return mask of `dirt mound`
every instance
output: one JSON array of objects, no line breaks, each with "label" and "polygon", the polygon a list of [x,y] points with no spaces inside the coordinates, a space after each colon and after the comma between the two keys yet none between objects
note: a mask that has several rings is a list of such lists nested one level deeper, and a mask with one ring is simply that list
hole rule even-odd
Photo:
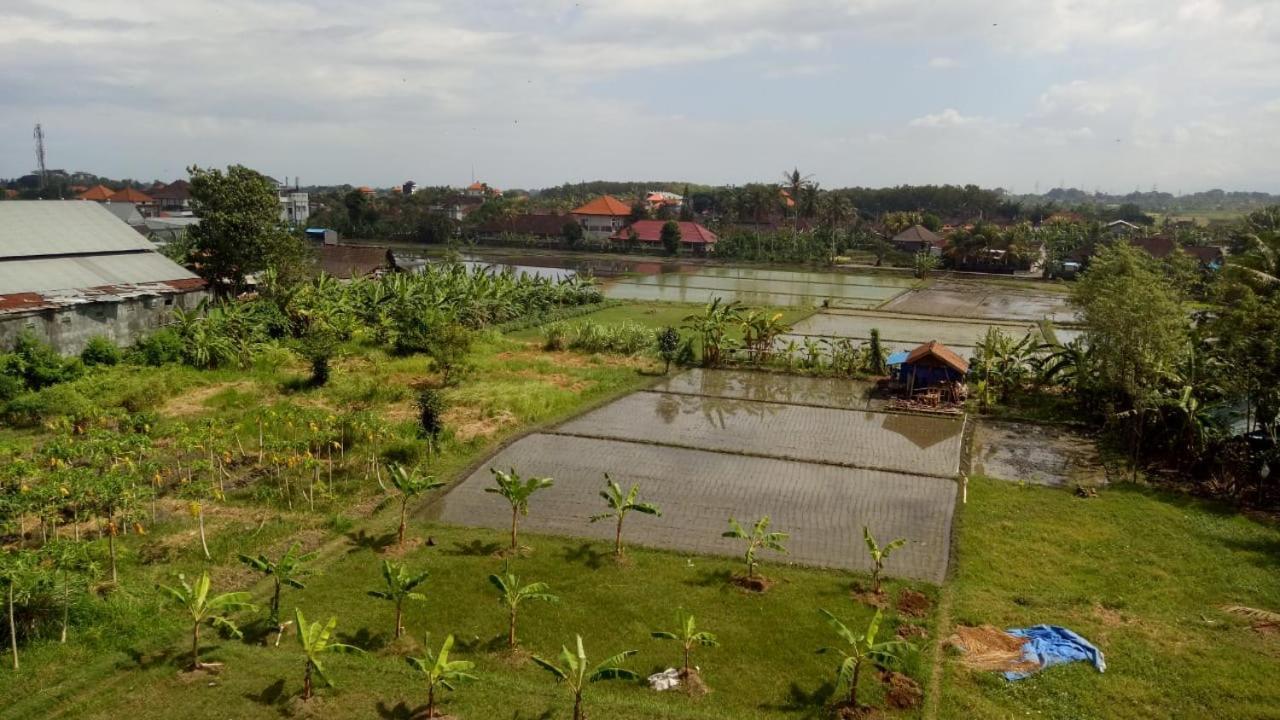
[{"label": "dirt mound", "polygon": [[1016,637],[990,625],[984,625],[979,627],[957,626],[953,635],[949,637],[947,643],[963,652],[961,663],[971,669],[982,671],[1021,671],[1032,670],[1038,667],[1037,663],[1022,660],[1022,649],[1025,639]]},{"label": "dirt mound", "polygon": [[885,716],[879,709],[868,706],[856,706],[850,705],[847,701],[837,704],[832,707],[833,715],[837,720],[879,720]]},{"label": "dirt mound", "polygon": [[931,604],[927,596],[921,593],[904,587],[899,594],[897,601],[897,609],[900,614],[911,617],[924,617],[929,611]]},{"label": "dirt mound", "polygon": [[925,638],[928,634],[927,629],[920,625],[912,624],[903,624],[897,627],[896,633],[897,637],[902,640],[908,641]]},{"label": "dirt mound", "polygon": [[913,679],[901,673],[890,671],[880,673],[880,680],[887,686],[885,698],[889,706],[896,709],[911,709],[919,706],[923,698],[923,691],[920,685]]},{"label": "dirt mound", "polygon": [[730,582],[734,585],[742,589],[753,592],[761,593],[765,592],[775,584],[775,581],[769,579],[759,575],[752,577],[736,575],[731,578]]},{"label": "dirt mound", "polygon": [[710,690],[701,677],[699,673],[696,669],[690,669],[687,674],[682,670],[679,675],[680,685],[688,694],[699,697],[709,694]]}]

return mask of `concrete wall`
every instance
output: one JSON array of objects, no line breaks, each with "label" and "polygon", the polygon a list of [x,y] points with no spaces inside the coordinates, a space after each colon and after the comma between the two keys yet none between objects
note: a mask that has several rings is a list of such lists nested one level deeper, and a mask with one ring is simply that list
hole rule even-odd
[{"label": "concrete wall", "polygon": [[104,336],[121,347],[130,346],[141,337],[165,325],[170,319],[174,308],[192,309],[211,294],[206,289],[154,296],[130,298],[112,302],[94,302],[62,308],[0,315],[0,350],[7,351],[21,332],[28,329],[63,353],[68,355],[80,353],[92,337]]}]

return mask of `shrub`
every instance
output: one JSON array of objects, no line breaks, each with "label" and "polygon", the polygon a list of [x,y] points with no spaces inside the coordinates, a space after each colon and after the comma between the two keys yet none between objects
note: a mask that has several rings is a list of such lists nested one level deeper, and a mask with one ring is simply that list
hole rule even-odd
[{"label": "shrub", "polygon": [[92,402],[71,385],[62,384],[20,394],[8,403],[5,409],[5,416],[12,425],[28,427],[38,425],[64,416],[79,425],[94,414],[94,406]]},{"label": "shrub", "polygon": [[427,387],[419,392],[416,403],[419,413],[420,428],[423,435],[431,440],[433,445],[437,442],[443,427],[442,417],[447,405],[441,393],[437,390]]},{"label": "shrub", "polygon": [[175,330],[169,328],[163,328],[139,340],[135,345],[132,353],[137,362],[150,366],[158,366],[179,361],[182,357],[183,348],[181,339]]},{"label": "shrub", "polygon": [[380,457],[383,464],[397,464],[410,467],[417,465],[423,456],[423,448],[421,444],[416,442],[402,440],[389,443],[382,451]]},{"label": "shrub", "polygon": [[16,337],[13,353],[14,358],[9,364],[8,373],[21,376],[28,389],[36,390],[79,377],[83,372],[83,363],[77,358],[65,359],[50,345],[42,341],[31,332],[25,330]]},{"label": "shrub", "polygon": [[635,322],[628,321],[614,325],[604,325],[587,320],[577,327],[574,336],[569,343],[569,348],[583,352],[633,355],[652,348],[655,344],[655,333],[652,329]]},{"label": "shrub", "polygon": [[662,331],[657,334],[656,343],[658,354],[665,363],[664,374],[668,372],[671,364],[677,357],[680,346],[680,335],[678,330],[670,326],[666,326]]},{"label": "shrub", "polygon": [[559,351],[565,349],[567,342],[567,337],[572,331],[571,327],[565,321],[557,321],[549,324],[544,328],[544,350],[549,351]]},{"label": "shrub", "polygon": [[102,336],[95,336],[89,340],[86,346],[79,356],[86,366],[104,365],[109,366],[118,364],[122,357],[122,351],[112,341]]}]

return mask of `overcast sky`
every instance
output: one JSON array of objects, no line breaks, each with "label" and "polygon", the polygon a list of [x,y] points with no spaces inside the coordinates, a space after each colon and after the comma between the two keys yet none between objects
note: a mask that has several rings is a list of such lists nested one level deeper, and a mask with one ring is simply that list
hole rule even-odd
[{"label": "overcast sky", "polygon": [[594,179],[682,179],[719,184],[777,180],[794,165],[826,187],[912,183],[974,183],[1025,192],[1065,185],[1108,191],[1234,189],[1280,192],[1280,0],[459,0],[447,3],[424,0],[0,0],[0,178],[25,174],[35,165],[30,130],[38,120],[46,130],[49,166],[146,179],[183,177],[186,165],[244,163],[280,178],[299,176],[304,184],[462,184],[476,177],[499,187],[534,187]]}]

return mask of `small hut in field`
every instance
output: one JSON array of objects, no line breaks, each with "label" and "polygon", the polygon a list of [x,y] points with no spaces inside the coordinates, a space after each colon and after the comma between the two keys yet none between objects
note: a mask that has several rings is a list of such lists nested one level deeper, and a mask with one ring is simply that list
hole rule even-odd
[{"label": "small hut in field", "polygon": [[923,391],[943,390],[943,394],[954,394],[955,388],[962,385],[969,368],[968,362],[956,353],[938,341],[930,341],[917,347],[902,358],[897,373],[898,380],[905,385],[908,398]]}]

